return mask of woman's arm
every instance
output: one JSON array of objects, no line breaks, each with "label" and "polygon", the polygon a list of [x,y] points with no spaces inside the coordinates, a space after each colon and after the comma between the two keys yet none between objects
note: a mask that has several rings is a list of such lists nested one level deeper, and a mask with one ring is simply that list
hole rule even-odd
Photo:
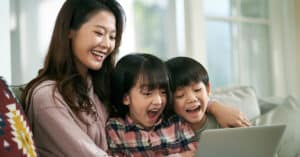
[{"label": "woman's arm", "polygon": [[227,106],[220,103],[216,101],[210,101],[208,107],[207,111],[213,115],[216,119],[220,126],[225,128],[230,127],[246,127],[251,125],[250,121],[248,119],[245,114],[240,111],[240,110],[236,108],[231,106]]},{"label": "woman's arm", "polygon": [[62,100],[57,97],[53,98],[52,89],[53,86],[44,86],[35,92],[32,101],[32,103],[27,114],[28,117],[32,125],[34,139],[36,143],[39,152],[41,156],[64,156],[81,157],[85,156],[94,157],[100,157],[107,156],[107,153],[98,146],[87,134],[87,130],[83,130],[75,120],[74,118],[75,114],[71,114],[66,105]]}]

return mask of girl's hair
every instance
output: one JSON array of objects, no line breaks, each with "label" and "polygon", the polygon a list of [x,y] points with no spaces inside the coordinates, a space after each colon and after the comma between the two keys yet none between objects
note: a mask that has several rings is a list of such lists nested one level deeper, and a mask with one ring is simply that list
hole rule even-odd
[{"label": "girl's hair", "polygon": [[[208,74],[206,70],[200,63],[193,59],[188,57],[177,57],[167,60],[166,65],[169,72],[170,84],[171,90],[173,94],[176,90],[176,89],[180,87],[187,86],[191,83],[194,83],[203,82],[207,88],[208,84],[209,86],[209,78]],[[167,105],[168,115],[172,115],[174,113],[173,106],[174,105],[169,105],[168,107]]]},{"label": "girl's hair", "polygon": [[56,87],[67,104],[75,111],[91,111],[92,103],[88,95],[88,87],[87,80],[81,76],[76,68],[73,52],[71,46],[71,42],[69,38],[69,32],[72,30],[77,30],[94,15],[100,11],[107,11],[112,12],[116,20],[116,33],[115,48],[111,54],[105,60],[100,70],[89,71],[94,89],[95,92],[101,101],[105,104],[109,103],[110,91],[110,83],[111,75],[115,61],[115,57],[118,51],[121,41],[121,39],[125,22],[125,16],[122,6],[115,0],[66,0],[61,9],[57,17],[48,52],[45,59],[43,68],[39,72],[38,76],[30,82],[27,85],[22,96],[22,103],[25,104],[25,111],[27,111],[31,102],[33,91],[40,83],[46,80],[53,80],[57,82]]},{"label": "girl's hair", "polygon": [[148,54],[130,54],[120,59],[117,64],[114,73],[113,71],[112,88],[113,93],[111,96],[111,100],[112,104],[110,106],[110,117],[120,117],[124,118],[129,111],[128,106],[123,104],[123,99],[125,95],[129,93],[129,92],[136,84],[139,79],[142,81],[142,86],[146,86],[151,90],[159,88],[161,89],[165,89],[167,98],[167,105],[171,100],[171,90],[170,92],[168,73],[166,68],[164,62],[158,58],[152,55]]}]

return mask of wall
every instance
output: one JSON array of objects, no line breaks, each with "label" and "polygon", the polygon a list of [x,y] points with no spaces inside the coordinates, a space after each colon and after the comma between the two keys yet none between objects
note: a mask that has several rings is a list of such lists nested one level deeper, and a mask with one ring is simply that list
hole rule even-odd
[{"label": "wall", "polygon": [[10,42],[10,36],[9,31],[10,33],[9,7],[9,0],[3,0],[1,1],[0,10],[0,22],[1,20],[0,29],[0,72],[0,76],[4,77],[9,85],[11,82],[11,69]]},{"label": "wall", "polygon": [[[296,54],[299,56],[296,56],[297,60],[298,66],[299,67],[300,67],[300,8],[299,10],[300,6],[300,0],[295,0],[295,12],[296,28],[297,33],[296,42],[297,47],[296,48]],[[299,68],[298,69],[298,78],[300,78],[300,68]],[[298,92],[298,100],[300,100],[300,91],[299,91]],[[296,87],[299,88],[297,89],[300,90],[300,87]]]}]

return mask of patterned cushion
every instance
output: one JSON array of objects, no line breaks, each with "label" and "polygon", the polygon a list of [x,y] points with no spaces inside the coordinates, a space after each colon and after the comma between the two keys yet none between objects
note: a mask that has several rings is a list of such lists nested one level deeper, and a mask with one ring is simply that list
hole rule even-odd
[{"label": "patterned cushion", "polygon": [[28,126],[28,122],[22,109],[20,105],[11,92],[8,88],[4,80],[0,76],[0,156],[7,157],[36,157],[37,155],[35,146],[33,141],[32,134],[30,127]]}]

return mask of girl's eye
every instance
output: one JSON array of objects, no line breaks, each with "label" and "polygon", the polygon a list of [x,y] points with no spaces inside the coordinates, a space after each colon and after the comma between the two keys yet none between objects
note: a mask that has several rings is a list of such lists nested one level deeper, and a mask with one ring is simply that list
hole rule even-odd
[{"label": "girl's eye", "polygon": [[142,94],[148,96],[152,94],[152,92],[150,91],[143,91]]},{"label": "girl's eye", "polygon": [[145,88],[141,90],[141,93],[144,95],[148,96],[152,94],[152,90],[147,89],[149,88]]},{"label": "girl's eye", "polygon": [[166,95],[166,90],[161,90],[161,94]]}]

